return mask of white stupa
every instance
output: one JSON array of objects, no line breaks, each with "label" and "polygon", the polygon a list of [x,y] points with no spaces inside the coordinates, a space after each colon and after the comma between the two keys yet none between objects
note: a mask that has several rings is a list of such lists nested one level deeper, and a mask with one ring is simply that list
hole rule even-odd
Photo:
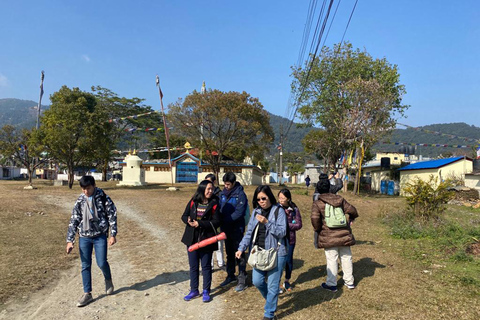
[{"label": "white stupa", "polygon": [[140,157],[137,156],[135,150],[132,154],[128,154],[124,160],[126,162],[126,166],[123,169],[122,177],[122,181],[117,185],[124,186],[140,186],[145,185],[145,173],[141,166],[143,161]]}]

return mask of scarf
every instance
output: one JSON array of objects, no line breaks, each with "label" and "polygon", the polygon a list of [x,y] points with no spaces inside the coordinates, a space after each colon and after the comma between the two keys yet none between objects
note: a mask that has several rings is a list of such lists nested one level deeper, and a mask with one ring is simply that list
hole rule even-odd
[{"label": "scarf", "polygon": [[96,221],[98,221],[98,216],[94,198],[95,193],[90,197],[86,197],[86,200],[84,204],[82,213],[83,215],[83,231],[87,231],[91,229],[91,227],[90,223]]}]

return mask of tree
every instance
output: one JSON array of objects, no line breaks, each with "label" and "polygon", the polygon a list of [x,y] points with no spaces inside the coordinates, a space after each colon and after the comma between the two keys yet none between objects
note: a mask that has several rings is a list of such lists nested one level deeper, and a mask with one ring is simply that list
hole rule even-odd
[{"label": "tree", "polygon": [[214,173],[218,175],[220,164],[224,155],[240,161],[247,155],[268,151],[268,146],[273,139],[273,131],[269,123],[269,116],[257,98],[253,98],[247,92],[224,92],[217,90],[207,90],[204,94],[194,91],[188,95],[183,102],[180,100],[169,107],[169,115],[177,132],[181,132],[192,144],[199,147],[205,160],[212,165]]},{"label": "tree", "polygon": [[[354,50],[351,44],[347,43],[341,46],[337,44],[333,49],[324,46],[319,57],[315,58],[312,63],[303,68],[294,69],[293,75],[295,79],[292,85],[297,95],[299,103],[299,112],[303,120],[323,127],[328,135],[333,136],[333,141],[329,147],[333,150],[351,150],[355,147],[362,155],[364,150],[369,148],[381,137],[391,132],[396,125],[396,118],[403,116],[408,106],[401,103],[406,88],[398,82],[400,76],[396,65],[392,65],[385,59],[373,59],[366,51]],[[362,159],[360,155],[357,165],[361,168]]]},{"label": "tree", "polygon": [[[164,136],[162,131],[152,131],[141,133],[135,130],[137,128],[156,128],[163,127],[160,114],[155,112],[150,106],[141,105],[145,99],[119,97],[116,93],[106,88],[99,86],[92,86],[91,90],[93,92],[97,102],[96,108],[106,114],[109,120],[102,125],[103,132],[98,138],[97,142],[103,146],[97,153],[98,157],[97,161],[98,165],[102,171],[102,180],[106,181],[109,162],[116,156],[115,149],[127,145],[131,148],[141,148],[145,146],[149,146],[155,137]],[[136,115],[148,113],[151,112],[148,116],[136,117]],[[135,145],[129,145],[133,141]]]},{"label": "tree", "polygon": [[340,146],[336,141],[335,137],[324,130],[311,130],[304,138],[302,141],[305,151],[316,155],[317,159],[321,160],[321,159],[325,160],[324,171],[325,173],[329,167],[334,166],[336,162],[340,157],[342,153]]},{"label": "tree", "polygon": [[50,109],[45,111],[41,119],[41,126],[37,136],[42,142],[49,156],[65,164],[68,171],[68,185],[71,189],[74,181],[74,168],[80,165],[91,165],[94,160],[98,158],[98,150],[105,148],[104,141],[105,130],[104,125],[107,121],[107,114],[100,109],[96,107],[97,103],[94,95],[82,91],[78,88],[70,89],[64,85],[60,90],[51,95],[50,99],[52,103]]},{"label": "tree", "polygon": [[13,126],[9,125],[5,125],[0,131],[0,152],[4,157],[12,160],[17,166],[23,166],[27,169],[29,186],[32,186],[32,177],[36,168],[45,163],[48,158],[40,158],[41,156],[42,148],[32,139],[32,130],[23,129],[21,131]]}]

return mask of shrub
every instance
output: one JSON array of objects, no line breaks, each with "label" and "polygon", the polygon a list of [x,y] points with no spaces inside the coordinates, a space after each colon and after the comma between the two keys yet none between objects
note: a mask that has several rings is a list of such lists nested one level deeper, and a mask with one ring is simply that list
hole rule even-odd
[{"label": "shrub", "polygon": [[438,183],[438,177],[430,175],[429,180],[425,181],[417,177],[413,181],[406,184],[404,190],[408,207],[411,209],[411,213],[416,217],[420,217],[425,220],[438,219],[439,215],[445,210],[445,205],[454,195],[453,191],[448,191],[448,189],[452,184],[448,181]]}]

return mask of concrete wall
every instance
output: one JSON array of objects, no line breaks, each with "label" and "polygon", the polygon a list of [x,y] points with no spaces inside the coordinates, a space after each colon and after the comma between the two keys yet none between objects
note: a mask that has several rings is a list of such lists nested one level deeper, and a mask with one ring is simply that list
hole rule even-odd
[{"label": "concrete wall", "polygon": [[382,170],[384,171],[375,171],[371,172],[371,190],[379,192],[381,191],[380,186],[381,188],[381,181],[384,180],[391,180],[390,175],[390,171],[386,170]]},{"label": "concrete wall", "polygon": [[435,169],[428,169],[410,170],[400,171],[400,195],[404,195],[403,191],[402,191],[406,183],[411,182],[417,177],[424,181],[428,181],[430,175],[437,177],[439,182],[447,180],[449,178],[455,177],[465,179],[465,173],[471,173],[473,169],[473,165],[472,161],[466,160],[461,160],[454,163]]},{"label": "concrete wall", "polygon": [[476,189],[479,193],[480,195],[480,175],[467,174],[465,177],[465,186],[467,187]]}]

